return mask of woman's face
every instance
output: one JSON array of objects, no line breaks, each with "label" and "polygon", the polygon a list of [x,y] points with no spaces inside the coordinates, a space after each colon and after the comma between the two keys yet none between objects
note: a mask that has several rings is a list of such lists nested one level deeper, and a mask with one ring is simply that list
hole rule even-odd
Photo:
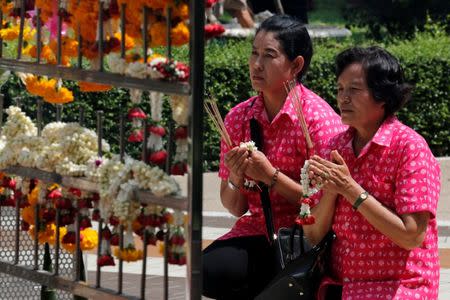
[{"label": "woman's face", "polygon": [[373,125],[378,124],[384,119],[384,103],[375,101],[367,85],[365,73],[361,64],[359,63],[354,63],[347,66],[338,78],[338,89],[337,96],[338,106],[340,110],[342,122],[347,125],[357,128],[373,127]]},{"label": "woman's face", "polygon": [[296,73],[300,70],[295,70],[295,65],[288,59],[274,33],[261,30],[256,36],[253,42],[252,53],[249,59],[249,69],[252,86],[256,91],[260,91],[264,93],[273,93],[284,89],[284,81],[295,79]]}]

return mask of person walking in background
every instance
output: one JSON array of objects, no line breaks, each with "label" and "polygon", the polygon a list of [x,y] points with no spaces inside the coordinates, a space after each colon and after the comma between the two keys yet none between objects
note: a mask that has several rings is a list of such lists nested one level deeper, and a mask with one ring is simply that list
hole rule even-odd
[{"label": "person walking in background", "polygon": [[229,12],[232,16],[236,18],[239,24],[244,28],[252,28],[255,26],[253,18],[251,13],[248,7],[247,2],[246,0],[225,0],[224,3],[224,9]]}]

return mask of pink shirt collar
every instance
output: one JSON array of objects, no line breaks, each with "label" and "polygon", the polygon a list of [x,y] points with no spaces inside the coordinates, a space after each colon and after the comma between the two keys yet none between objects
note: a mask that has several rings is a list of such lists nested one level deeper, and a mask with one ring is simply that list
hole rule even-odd
[{"label": "pink shirt collar", "polygon": [[[254,117],[262,123],[269,123],[267,113],[265,109],[264,102],[264,97],[262,93],[254,97],[249,101],[248,108],[252,107],[254,109],[249,109],[245,119],[247,121]],[[294,97],[291,92],[287,97],[282,107],[271,123],[274,123],[284,115],[287,116],[290,121],[294,123],[298,121],[298,118],[294,107],[292,102]],[[296,87],[301,100],[305,102],[305,90],[302,84],[298,84]]]}]

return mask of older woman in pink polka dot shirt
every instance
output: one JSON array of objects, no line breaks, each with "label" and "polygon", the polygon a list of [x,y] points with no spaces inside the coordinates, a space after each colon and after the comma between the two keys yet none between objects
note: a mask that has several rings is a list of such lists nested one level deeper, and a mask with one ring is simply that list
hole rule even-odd
[{"label": "older woman in pink polka dot shirt", "polygon": [[315,225],[304,225],[305,234],[314,245],[331,229],[336,233],[337,237],[332,246],[331,267],[330,277],[324,279],[319,290],[319,299],[399,299],[437,299],[439,287],[439,264],[437,240],[436,210],[440,189],[440,168],[425,140],[416,132],[398,121],[394,115],[408,99],[412,88],[404,82],[403,72],[397,60],[385,50],[377,47],[347,49],[336,58],[338,82],[337,100],[343,123],[350,126],[348,130],[331,139],[329,147],[311,159],[310,175],[316,182],[321,181],[325,184],[321,192],[313,200],[319,203],[311,210],[316,219]]}]

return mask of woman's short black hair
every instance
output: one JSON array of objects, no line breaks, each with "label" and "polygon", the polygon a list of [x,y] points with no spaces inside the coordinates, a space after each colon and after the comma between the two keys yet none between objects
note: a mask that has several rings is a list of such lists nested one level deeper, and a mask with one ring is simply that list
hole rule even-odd
[{"label": "woman's short black hair", "polygon": [[376,46],[366,48],[356,47],[348,49],[340,53],[336,58],[336,76],[339,77],[342,72],[350,65],[354,63],[361,63],[365,74],[368,87],[376,102],[385,102],[385,118],[392,115],[402,108],[406,102],[410,100],[412,91],[412,86],[405,82],[404,72],[399,62],[394,56],[384,49]]},{"label": "woman's short black hair", "polygon": [[304,24],[299,20],[294,17],[287,15],[275,15],[263,21],[257,30],[255,36],[261,31],[272,32],[275,34],[275,38],[279,41],[283,51],[287,56],[289,60],[293,61],[299,55],[303,57],[304,61],[304,65],[297,77],[297,81],[301,81],[302,78],[306,73],[310,64],[313,53],[312,41]]}]

